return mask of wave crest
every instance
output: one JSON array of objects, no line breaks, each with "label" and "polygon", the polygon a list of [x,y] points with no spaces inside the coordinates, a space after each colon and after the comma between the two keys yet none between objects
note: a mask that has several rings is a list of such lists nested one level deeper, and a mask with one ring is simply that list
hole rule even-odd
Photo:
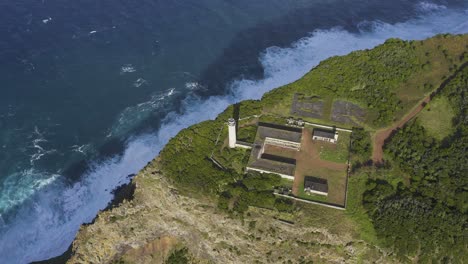
[{"label": "wave crest", "polygon": [[[0,262],[5,263],[17,262],[22,263],[49,258],[60,254],[65,251],[73,239],[81,224],[91,220],[100,209],[104,208],[112,198],[111,190],[121,184],[129,181],[127,175],[137,172],[149,161],[154,158],[171,137],[175,136],[181,129],[204,120],[213,118],[230,104],[246,99],[258,99],[267,91],[294,81],[299,78],[322,60],[332,56],[347,54],[353,50],[371,48],[384,42],[387,38],[422,39],[441,33],[468,33],[466,10],[458,11],[444,9],[436,14],[432,13],[403,23],[389,24],[378,22],[370,22],[372,26],[357,33],[351,33],[339,28],[315,31],[310,35],[296,42],[287,48],[272,47],[263,52],[259,58],[264,68],[265,78],[261,80],[237,80],[231,84],[231,93],[225,96],[215,96],[203,101],[194,97],[184,100],[184,114],[171,113],[165,119],[159,131],[130,139],[122,156],[111,158],[100,164],[95,164],[80,182],[68,187],[56,181],[34,195],[30,203],[25,204],[14,219],[0,228]],[[116,130],[122,129],[134,115],[147,114],[157,108],[159,98],[155,97],[149,101],[127,109],[121,114],[122,125],[116,126]],[[169,90],[165,96],[170,96]]]}]

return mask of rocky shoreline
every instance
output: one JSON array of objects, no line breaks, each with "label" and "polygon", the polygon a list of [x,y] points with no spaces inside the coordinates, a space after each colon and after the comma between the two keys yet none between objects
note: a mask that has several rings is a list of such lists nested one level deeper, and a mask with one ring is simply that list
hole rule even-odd
[{"label": "rocky shoreline", "polygon": [[[129,201],[133,199],[136,187],[132,182],[128,182],[130,183],[120,185],[115,189],[111,192],[114,196],[107,206],[100,213],[111,210],[116,207],[120,206],[124,201]],[[71,243],[67,250],[62,254],[58,256],[45,260],[32,262],[31,264],[63,264],[70,260],[73,254],[73,243]],[[81,226],[85,226],[93,224],[98,216],[98,215],[89,223],[85,223]],[[131,174],[127,176],[132,179],[136,174]]]},{"label": "rocky shoreline", "polygon": [[[145,263],[162,263],[174,249],[187,248],[193,263],[249,263],[268,259],[272,262],[295,260],[297,256],[306,255],[332,263],[357,262],[358,256],[367,251],[377,254],[384,261],[385,257],[379,250],[359,239],[356,230],[333,230],[333,225],[317,227],[310,224],[310,216],[304,217],[306,211],[311,209],[309,205],[303,205],[293,225],[275,219],[276,213],[270,210],[255,208],[251,208],[244,219],[233,218],[217,209],[216,201],[208,197],[183,195],[169,183],[159,170],[159,162],[157,158],[133,178],[132,183],[135,187],[134,198],[130,200],[123,200],[120,205],[99,213],[93,224],[82,226],[73,244],[71,257],[67,263],[108,263],[117,261]],[[317,216],[325,213],[341,221],[347,221],[340,211],[323,208],[320,212],[316,212]]]}]

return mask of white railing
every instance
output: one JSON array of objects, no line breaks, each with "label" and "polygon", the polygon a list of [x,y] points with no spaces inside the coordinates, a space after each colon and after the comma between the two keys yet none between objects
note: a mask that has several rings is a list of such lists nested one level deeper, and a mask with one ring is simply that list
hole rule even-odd
[{"label": "white railing", "polygon": [[293,149],[299,151],[301,146],[301,143],[285,140],[274,138],[266,137],[264,143],[266,145],[268,144],[280,147]]}]

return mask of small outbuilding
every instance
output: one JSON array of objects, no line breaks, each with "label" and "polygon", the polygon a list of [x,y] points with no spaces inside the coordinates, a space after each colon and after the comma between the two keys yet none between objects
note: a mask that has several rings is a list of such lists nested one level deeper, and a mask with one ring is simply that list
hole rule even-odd
[{"label": "small outbuilding", "polygon": [[321,129],[314,128],[312,136],[313,138],[313,140],[318,140],[332,143],[336,143],[338,139],[338,133],[337,131]]},{"label": "small outbuilding", "polygon": [[304,189],[305,193],[316,194],[324,195],[328,196],[328,182],[326,179],[310,176],[306,176],[304,179]]}]

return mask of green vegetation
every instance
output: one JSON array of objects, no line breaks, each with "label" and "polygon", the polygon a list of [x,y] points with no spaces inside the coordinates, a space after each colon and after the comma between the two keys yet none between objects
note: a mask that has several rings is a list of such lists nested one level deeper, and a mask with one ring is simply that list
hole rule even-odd
[{"label": "green vegetation", "polygon": [[262,113],[263,106],[262,102],[261,102],[257,100],[248,100],[238,103],[237,105],[239,109],[239,118],[243,119],[244,118],[261,115]]},{"label": "green vegetation", "polygon": [[273,193],[274,187],[282,186],[282,181],[280,176],[275,174],[264,174],[256,172],[248,172],[243,179],[227,186],[224,192],[219,196],[218,208],[233,213],[243,214],[247,210],[249,206],[253,206],[271,209],[275,209],[286,212],[292,211],[293,206],[292,202],[288,202],[283,198],[276,198]]},{"label": "green vegetation", "polygon": [[213,157],[224,167],[233,170],[238,174],[242,174],[244,170],[250,155],[250,151],[246,149],[240,148],[236,148],[232,149],[228,147],[224,147],[220,150],[214,150]]},{"label": "green vegetation", "polygon": [[455,113],[450,104],[448,99],[444,97],[440,96],[431,101],[427,107],[421,112],[419,116],[419,120],[426,131],[431,136],[437,139],[441,140],[452,133],[452,120],[455,115]]},{"label": "green vegetation", "polygon": [[165,263],[168,264],[185,264],[189,263],[188,250],[187,248],[183,248],[181,249],[175,250],[168,258]]},{"label": "green vegetation", "polygon": [[279,187],[283,187],[290,188],[291,190],[293,183],[293,181],[289,179],[283,178],[281,178],[281,184],[280,182]]},{"label": "green vegetation", "polygon": [[223,125],[223,121],[206,121],[183,130],[175,137],[171,139],[164,149],[160,153],[162,168],[163,172],[178,186],[182,188],[189,188],[193,190],[200,190],[213,193],[219,191],[221,186],[235,181],[240,175],[234,170],[221,170],[208,158],[213,150],[219,129]]},{"label": "green vegetation", "polygon": [[372,151],[371,140],[369,132],[361,128],[354,128],[351,137],[351,146],[350,144],[351,160],[352,168],[357,169],[370,160],[371,153]]},{"label": "green vegetation", "polygon": [[297,196],[304,199],[314,201],[325,202],[341,206],[344,206],[345,201],[346,185],[347,172],[346,171],[346,164],[339,164],[343,167],[334,169],[321,166],[310,166],[310,168],[303,171],[300,175],[307,176],[313,176],[326,179],[328,182],[328,194],[327,196],[315,194],[306,194],[304,191],[304,177],[299,176],[295,178],[295,181],[298,182],[298,189]]},{"label": "green vegetation", "polygon": [[[298,81],[267,93],[262,100],[266,110],[276,114],[288,115],[294,93],[302,93],[308,96],[318,96],[322,98],[330,98],[347,100],[356,103],[368,111],[367,125],[375,128],[385,126],[395,119],[401,116],[427,93],[440,85],[443,80],[457,69],[459,65],[465,62],[468,58],[462,55],[466,50],[465,44],[468,38],[466,35],[458,36],[441,35],[432,39],[421,41],[413,41],[407,42],[396,39],[391,39],[379,46],[371,50],[353,52],[347,56],[330,58],[324,61]],[[329,116],[324,115],[324,123],[330,121]],[[283,109],[279,113],[276,109]]]},{"label": "green vegetation", "polygon": [[297,196],[300,198],[308,200],[322,202],[326,202],[328,201],[328,197],[323,195],[315,194],[311,193],[311,194],[305,192],[303,186],[300,189],[299,187],[299,191]]},{"label": "green vegetation", "polygon": [[249,125],[251,126],[239,127],[237,135],[237,139],[240,141],[246,142],[248,143],[252,143],[254,142],[257,130],[258,127],[255,125]]},{"label": "green vegetation", "polygon": [[467,199],[468,181],[466,174],[468,170],[468,158],[466,154],[468,147],[468,124],[465,119],[468,111],[467,99],[468,75],[468,68],[466,67],[459,73],[445,86],[438,97],[446,96],[457,117],[453,119],[454,132],[441,142],[432,137],[417,120],[410,123],[393,136],[391,140],[386,146],[387,154],[393,159],[393,163],[411,176],[409,186],[399,183],[396,187],[385,180],[370,180],[367,185],[367,190],[363,195],[364,203],[373,222],[378,235],[385,240],[386,245],[391,246],[400,257],[418,256],[420,262],[429,262],[433,259],[437,262],[455,262],[468,258],[468,252],[466,248],[468,233],[467,227],[468,217],[467,213],[468,209]]},{"label": "green vegetation", "polygon": [[348,194],[347,199],[346,214],[358,224],[358,227],[360,238],[370,243],[378,244],[377,236],[373,225],[365,209],[362,204],[362,200],[363,194],[366,189],[366,184],[369,177],[372,172],[368,171],[361,170],[358,174],[354,174],[349,177],[348,186]]},{"label": "green vegetation", "polygon": [[[468,69],[464,69],[452,79],[450,78],[468,59],[467,47],[468,35],[458,36],[442,35],[428,40],[406,42],[393,39],[371,50],[358,51],[342,57],[334,57],[324,61],[298,81],[267,93],[261,101],[247,101],[230,107],[215,120],[204,122],[183,130],[167,144],[160,154],[162,172],[182,190],[201,192],[217,196],[219,209],[241,216],[251,206],[266,208],[287,213],[299,210],[310,218],[310,225],[330,228],[338,232],[343,229],[356,228],[361,238],[368,243],[389,249],[404,262],[414,259],[423,263],[433,262],[456,263],[468,258],[467,250],[468,194],[467,161],[468,138],[467,105]],[[362,107],[367,113],[364,129],[354,128],[351,138],[351,160],[353,170],[349,179],[347,212],[296,203],[273,195],[273,187],[292,185],[273,174],[244,173],[243,169],[248,159],[248,151],[226,149],[227,130],[222,131],[218,143],[216,140],[227,119],[234,116],[247,119],[240,121],[238,139],[252,143],[255,133],[255,118],[261,115],[260,120],[284,124],[284,116],[289,116],[292,96],[297,92],[326,99],[346,100]],[[446,81],[446,85],[422,113],[391,137],[385,146],[386,163],[381,168],[371,167],[369,161],[372,148],[369,133],[398,119],[429,93]],[[311,170],[307,175],[327,175],[331,187],[329,196],[338,202],[345,199],[332,191],[345,187],[342,174]],[[326,150],[320,155],[323,159],[342,162],[347,160],[338,152]],[[211,153],[226,169],[219,168],[210,158]],[[322,123],[333,124],[329,116],[325,116]],[[340,222],[332,222],[335,216]]]},{"label": "green vegetation", "polygon": [[340,163],[345,163],[348,161],[349,155],[350,133],[346,132],[340,132],[339,135],[337,144],[324,143],[320,145],[320,159]]},{"label": "green vegetation", "polygon": [[272,123],[284,125],[286,122],[286,120],[284,116],[278,115],[274,115],[270,114],[268,115],[262,115],[260,119],[261,122]]},{"label": "green vegetation", "polygon": [[278,198],[275,200],[274,207],[280,212],[292,212],[294,207],[293,208],[293,203],[291,199],[283,198]]}]

